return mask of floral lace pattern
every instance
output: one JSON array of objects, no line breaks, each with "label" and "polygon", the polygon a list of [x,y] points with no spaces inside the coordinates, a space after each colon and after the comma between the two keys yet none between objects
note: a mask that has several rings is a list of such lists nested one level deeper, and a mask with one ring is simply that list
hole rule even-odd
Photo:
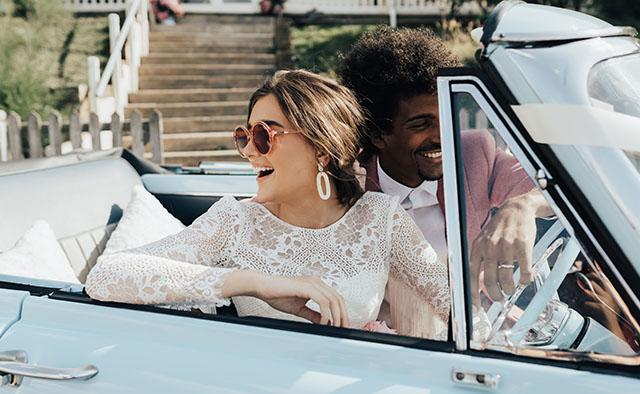
[{"label": "floral lace pattern", "polygon": [[[383,194],[367,192],[336,222],[322,229],[312,229],[297,227],[282,221],[260,204],[252,202],[239,202],[230,197],[223,198],[182,232],[142,247],[100,258],[87,279],[87,291],[92,298],[132,303],[160,304],[176,306],[225,305],[230,300],[221,298],[221,289],[228,275],[235,269],[251,269],[273,275],[292,276],[315,275],[334,288],[344,297],[352,327],[360,328],[377,317],[389,275],[404,283],[435,312],[433,318],[447,324],[449,311],[448,278],[446,265],[438,260],[435,252],[395,198]],[[233,297],[239,316],[251,315],[298,320],[302,319],[275,310],[255,297]],[[320,310],[311,300],[308,305],[311,309]],[[442,338],[442,333],[433,333],[434,337]],[[412,332],[399,332],[408,336]]]}]

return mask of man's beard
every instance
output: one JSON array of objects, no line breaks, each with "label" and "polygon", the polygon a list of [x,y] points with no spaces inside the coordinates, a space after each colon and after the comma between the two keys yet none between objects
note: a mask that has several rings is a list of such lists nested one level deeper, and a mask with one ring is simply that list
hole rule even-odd
[{"label": "man's beard", "polygon": [[442,178],[443,174],[441,169],[436,170],[427,172],[423,171],[420,169],[418,169],[418,173],[421,178],[426,181],[436,181]]},{"label": "man's beard", "polygon": [[[421,168],[421,166],[417,164],[418,174],[420,178],[426,181],[434,181],[438,180],[443,177],[443,173],[442,166],[440,165],[433,167],[425,168]],[[417,156],[422,152],[428,152],[436,150],[441,150],[441,144],[431,144],[433,145],[423,147],[416,152]]]}]

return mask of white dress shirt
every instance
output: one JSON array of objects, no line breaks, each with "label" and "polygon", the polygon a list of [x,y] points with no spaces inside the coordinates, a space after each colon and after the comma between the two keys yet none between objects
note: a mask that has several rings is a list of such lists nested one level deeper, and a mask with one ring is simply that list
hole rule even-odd
[{"label": "white dress shirt", "polygon": [[435,250],[440,261],[447,263],[447,247],[445,233],[445,219],[438,201],[436,191],[437,193],[438,181],[425,181],[417,187],[413,188],[408,187],[396,181],[386,174],[382,168],[378,159],[377,164],[379,183],[381,189],[384,193],[395,196],[398,196],[402,206],[417,225],[422,232],[425,238]]}]

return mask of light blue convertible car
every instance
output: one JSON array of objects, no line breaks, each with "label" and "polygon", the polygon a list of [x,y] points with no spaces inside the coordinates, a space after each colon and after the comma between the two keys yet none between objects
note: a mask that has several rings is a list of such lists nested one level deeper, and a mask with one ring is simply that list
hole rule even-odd
[{"label": "light blue convertible car", "polygon": [[[83,291],[83,285],[0,275],[0,393],[180,393],[184,392],[347,393],[517,392],[522,393],[601,392],[628,393],[640,391],[640,48],[635,29],[614,26],[585,14],[515,1],[501,2],[474,37],[484,46],[477,56],[479,68],[442,69],[438,81],[446,205],[446,216],[452,308],[449,340],[445,342],[253,317],[237,317],[231,308],[217,314],[92,301]],[[135,185],[142,184],[176,217],[187,225],[223,195],[250,196],[256,189],[254,177],[218,163],[204,164],[194,173],[166,174],[130,159],[106,155],[86,160],[72,155],[61,167],[33,161],[41,169],[0,166],[0,250],[8,251],[35,220],[46,219],[69,260],[75,275],[82,283],[122,214]],[[501,302],[483,301],[483,314],[471,313],[468,260],[471,241],[465,236],[465,180],[460,147],[461,136],[473,128],[490,130],[498,148],[516,157],[556,214],[537,220],[538,234],[531,261],[536,273],[533,283]]]}]

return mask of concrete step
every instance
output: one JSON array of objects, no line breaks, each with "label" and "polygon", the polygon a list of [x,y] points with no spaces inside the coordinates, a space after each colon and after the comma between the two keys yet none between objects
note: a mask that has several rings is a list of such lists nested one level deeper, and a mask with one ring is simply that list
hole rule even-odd
[{"label": "concrete step", "polygon": [[184,76],[191,75],[209,76],[220,75],[272,75],[275,71],[275,67],[267,65],[228,64],[200,64],[196,65],[174,64],[155,64],[151,65],[142,65],[139,69],[139,75],[165,75],[169,76],[174,75],[180,75]]},{"label": "concrete step", "polygon": [[247,124],[247,115],[221,115],[219,116],[185,117],[163,118],[164,131],[165,135],[173,133],[177,134],[190,133],[208,132],[223,131],[230,132],[239,124]]},{"label": "concrete step", "polygon": [[149,38],[151,46],[157,43],[168,42],[178,43],[177,42],[189,44],[198,43],[233,43],[237,45],[241,45],[247,42],[259,42],[269,44],[273,44],[273,32],[261,33],[250,33],[240,32],[236,33],[204,32],[151,32]]},{"label": "concrete step", "polygon": [[228,101],[233,101],[248,100],[251,96],[255,89],[251,88],[230,88],[226,89],[167,89],[139,90],[138,92],[129,94],[129,104],[144,103],[163,103],[182,102],[180,103],[195,102]]},{"label": "concrete step", "polygon": [[243,25],[251,24],[256,25],[271,25],[275,23],[275,16],[259,15],[243,15],[221,14],[186,14],[179,22],[176,26],[187,24],[208,24],[215,23],[220,24]]},{"label": "concrete step", "polygon": [[125,106],[125,118],[129,118],[132,111],[135,109],[139,110],[144,118],[148,117],[153,109],[159,110],[162,114],[163,118],[179,117],[202,116],[231,115],[246,115],[248,108],[248,101],[232,101],[228,102],[206,102],[184,103],[141,103]]},{"label": "concrete step", "polygon": [[265,23],[231,23],[211,22],[187,23],[183,21],[179,21],[175,26],[156,25],[151,27],[151,32],[168,33],[178,33],[182,32],[191,33],[195,32],[200,33],[273,33],[275,27],[273,22]]},{"label": "concrete step", "polygon": [[265,80],[265,76],[204,76],[148,76],[142,75],[139,79],[139,87],[141,90],[150,89],[168,89],[175,88],[179,89],[192,88],[257,88]]},{"label": "concrete step", "polygon": [[184,166],[197,166],[202,161],[231,161],[246,162],[246,160],[241,157],[235,148],[234,150],[217,150],[195,151],[164,152],[165,164],[180,164]]},{"label": "concrete step", "polygon": [[161,42],[150,43],[149,50],[150,54],[159,53],[203,53],[228,52],[230,51],[244,53],[273,53],[273,43],[251,42],[238,43],[230,42],[211,43],[205,42],[199,43]]},{"label": "concrete step", "polygon": [[232,131],[223,131],[221,132],[205,132],[195,133],[163,134],[164,148],[165,152],[184,151],[220,150],[231,150],[236,149],[234,144]]},{"label": "concrete step", "polygon": [[141,65],[154,64],[244,64],[262,64],[275,67],[275,55],[272,53],[242,53],[230,51],[231,52],[209,53],[185,53],[178,56],[174,53],[164,53],[160,52],[151,54],[141,58]]}]

